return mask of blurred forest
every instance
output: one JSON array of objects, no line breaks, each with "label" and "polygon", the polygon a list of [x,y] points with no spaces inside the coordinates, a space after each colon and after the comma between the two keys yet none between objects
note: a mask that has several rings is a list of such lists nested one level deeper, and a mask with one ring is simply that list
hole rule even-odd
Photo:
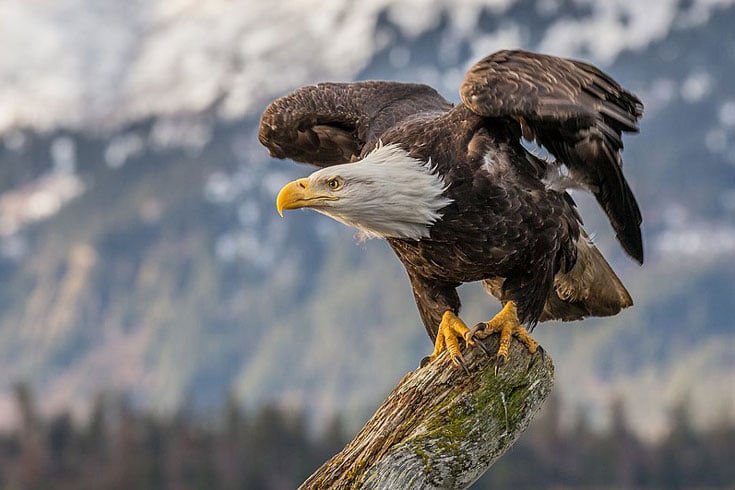
[{"label": "blurred forest", "polygon": [[[79,426],[68,413],[48,418],[40,417],[28,386],[18,385],[15,392],[20,422],[18,429],[0,434],[0,487],[7,489],[214,489],[294,489],[315,469],[344,446],[350,438],[338,416],[318,431],[310,430],[305,413],[267,404],[253,411],[243,411],[233,397],[218,413],[198,414],[182,412],[169,417],[154,416],[135,409],[121,397],[98,397],[88,421]],[[682,401],[670,414],[670,433],[656,441],[644,441],[629,427],[622,402],[613,402],[609,408],[612,422],[606,431],[593,431],[583,415],[568,429],[561,423],[558,399],[553,397],[520,440],[473,488],[511,488],[515,489],[572,488],[620,489],[629,488],[702,489],[735,488],[735,467],[731,461],[735,450],[735,422],[728,418],[705,429],[694,429],[687,403]]]}]

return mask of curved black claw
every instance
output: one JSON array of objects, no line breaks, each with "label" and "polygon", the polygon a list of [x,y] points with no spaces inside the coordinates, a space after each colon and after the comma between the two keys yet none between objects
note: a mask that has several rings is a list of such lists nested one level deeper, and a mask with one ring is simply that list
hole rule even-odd
[{"label": "curved black claw", "polygon": [[479,322],[473,326],[470,330],[470,336],[473,337],[478,333],[476,332],[482,331],[486,329],[487,325],[485,322]]},{"label": "curved black claw", "polygon": [[466,373],[468,376],[470,374],[469,370],[461,356],[457,355],[453,355],[453,361],[458,365],[463,368],[463,369]]},{"label": "curved black claw", "polygon": [[494,356],[491,352],[477,336],[477,335],[473,333],[470,337],[471,340],[486,354],[488,358],[492,358]]},{"label": "curved black claw", "polygon": [[497,376],[500,367],[505,364],[505,363],[507,359],[505,355],[501,354],[497,356],[495,364],[494,373]]},{"label": "curved black claw", "polygon": [[430,356],[426,356],[420,361],[419,368],[423,368],[427,366],[430,362],[431,361]]},{"label": "curved black claw", "polygon": [[540,354],[542,362],[543,361],[545,361],[546,354],[544,348],[540,345],[539,345],[536,352]]}]

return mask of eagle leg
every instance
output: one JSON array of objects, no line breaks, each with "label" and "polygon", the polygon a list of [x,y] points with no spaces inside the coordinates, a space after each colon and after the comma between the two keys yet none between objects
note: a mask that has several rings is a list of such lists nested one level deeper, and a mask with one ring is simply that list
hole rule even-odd
[{"label": "eagle leg", "polygon": [[437,358],[443,351],[448,350],[450,354],[452,361],[457,367],[461,367],[465,372],[469,374],[464,358],[461,353],[458,338],[467,338],[467,334],[470,330],[462,320],[450,310],[444,312],[436,337],[435,348],[431,355],[422,360],[421,367]]},{"label": "eagle leg", "polygon": [[512,301],[508,301],[500,312],[488,322],[483,322],[479,323],[465,333],[464,337],[469,344],[475,344],[474,338],[482,339],[492,334],[499,333],[500,335],[499,347],[496,356],[495,373],[508,360],[510,344],[512,337],[516,337],[520,342],[524,344],[530,353],[535,353],[539,350],[540,346],[528,333],[526,329],[521,325],[518,319],[516,304]]}]

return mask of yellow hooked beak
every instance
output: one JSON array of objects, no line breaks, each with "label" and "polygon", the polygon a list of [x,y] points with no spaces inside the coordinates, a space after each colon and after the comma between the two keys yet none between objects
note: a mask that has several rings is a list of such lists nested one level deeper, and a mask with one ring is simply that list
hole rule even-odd
[{"label": "yellow hooked beak", "polygon": [[280,191],[277,197],[276,206],[279,214],[283,217],[283,210],[295,209],[312,206],[319,202],[335,200],[334,196],[319,194],[309,188],[309,178],[303,178],[287,183]]}]

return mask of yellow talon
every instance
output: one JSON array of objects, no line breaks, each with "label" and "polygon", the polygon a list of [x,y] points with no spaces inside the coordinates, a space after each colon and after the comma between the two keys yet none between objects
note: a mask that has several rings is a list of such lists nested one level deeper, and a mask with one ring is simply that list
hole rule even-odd
[{"label": "yellow talon", "polygon": [[436,359],[444,350],[448,350],[454,364],[468,371],[459,347],[458,338],[466,338],[465,336],[470,330],[462,320],[451,311],[447,309],[444,313],[437,333],[434,350],[429,357],[429,361]]},{"label": "yellow talon", "polygon": [[539,349],[539,344],[530,336],[526,330],[520,323],[518,319],[516,304],[512,301],[508,301],[500,312],[493,318],[489,321],[483,324],[479,324],[467,333],[465,338],[476,336],[481,339],[498,332],[500,335],[499,347],[496,356],[496,368],[508,359],[511,338],[515,337],[522,343],[523,343],[531,354],[535,353]]},{"label": "yellow talon", "polygon": [[467,345],[478,345],[489,355],[491,355],[481,343],[476,341],[495,333],[500,333],[499,347],[496,354],[496,374],[498,369],[509,357],[511,338],[515,337],[533,354],[537,352],[540,346],[528,333],[518,320],[517,307],[513,301],[509,301],[497,315],[487,322],[481,323],[470,329],[466,325],[456,314],[449,310],[445,311],[439,326],[436,338],[434,352],[422,361],[422,366],[436,359],[445,350],[449,351],[453,363],[468,372],[464,358],[461,353],[458,339],[462,338]]}]

